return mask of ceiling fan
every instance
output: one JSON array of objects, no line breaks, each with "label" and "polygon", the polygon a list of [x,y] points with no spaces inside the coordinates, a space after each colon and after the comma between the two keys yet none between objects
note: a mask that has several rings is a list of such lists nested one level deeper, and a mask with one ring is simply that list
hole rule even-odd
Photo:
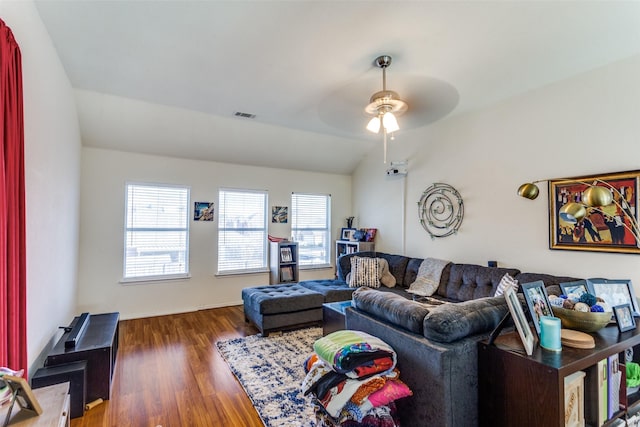
[{"label": "ceiling fan", "polygon": [[387,135],[390,134],[392,141],[394,138],[393,133],[400,129],[396,116],[400,116],[407,111],[408,107],[407,103],[400,98],[397,92],[391,90],[387,90],[386,83],[386,69],[391,65],[392,57],[388,55],[383,55],[376,58],[375,65],[382,69],[383,75],[382,82],[383,86],[382,90],[375,93],[370,97],[370,102],[365,108],[366,113],[374,116],[367,124],[366,129],[374,133],[378,133],[382,130],[384,143],[384,163],[387,163]]}]

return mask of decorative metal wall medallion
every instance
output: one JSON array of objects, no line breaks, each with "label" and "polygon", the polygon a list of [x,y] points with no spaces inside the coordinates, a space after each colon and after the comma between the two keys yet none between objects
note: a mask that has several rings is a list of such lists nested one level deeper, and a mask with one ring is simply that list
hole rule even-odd
[{"label": "decorative metal wall medallion", "polygon": [[418,205],[418,214],[420,222],[424,229],[428,232],[432,239],[456,234],[462,222],[464,214],[464,208],[462,198],[456,189],[447,184],[439,183],[435,183],[424,191]]}]

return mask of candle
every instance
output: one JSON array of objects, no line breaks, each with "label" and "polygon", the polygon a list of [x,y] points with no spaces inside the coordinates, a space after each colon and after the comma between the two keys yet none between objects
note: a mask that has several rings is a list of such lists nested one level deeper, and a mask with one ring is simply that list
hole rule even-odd
[{"label": "candle", "polygon": [[540,319],[540,344],[542,348],[553,351],[561,351],[561,321],[559,318],[547,316],[542,316]]}]

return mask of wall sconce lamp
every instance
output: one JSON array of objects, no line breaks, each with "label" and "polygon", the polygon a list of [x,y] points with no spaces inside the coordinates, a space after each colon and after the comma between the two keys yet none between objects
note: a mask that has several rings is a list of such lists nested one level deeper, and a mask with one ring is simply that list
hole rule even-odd
[{"label": "wall sconce lamp", "polygon": [[[614,204],[620,213],[628,220],[629,224],[623,221],[622,224],[634,237],[638,248],[640,248],[640,228],[634,215],[630,212],[630,208],[623,194],[613,186],[607,182],[599,179],[594,179],[591,183],[583,181],[579,179],[565,178],[560,178],[567,183],[576,183],[585,185],[587,188],[582,192],[582,196],[579,201],[567,203],[560,208],[559,213],[560,218],[566,222],[574,224],[582,221],[587,215],[589,211],[595,211],[608,216],[601,208]],[[523,184],[518,188],[517,194],[522,197],[532,200],[536,199],[539,194],[539,189],[536,183],[552,180],[550,179],[545,179]]]}]

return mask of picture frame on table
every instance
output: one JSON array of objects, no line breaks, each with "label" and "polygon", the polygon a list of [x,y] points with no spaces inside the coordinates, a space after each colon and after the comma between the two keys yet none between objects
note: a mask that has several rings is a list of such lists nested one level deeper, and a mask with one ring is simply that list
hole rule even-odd
[{"label": "picture frame on table", "polygon": [[505,298],[511,315],[516,326],[516,328],[523,344],[527,355],[532,355],[535,342],[534,335],[530,327],[517,295],[515,291],[509,287],[505,293]]},{"label": "picture frame on table", "polygon": [[621,304],[623,305],[614,306],[613,310],[617,325],[620,333],[635,329],[636,325],[634,317],[632,314],[631,304]]},{"label": "picture frame on table", "polygon": [[354,240],[354,235],[357,230],[354,228],[342,228],[341,231],[341,240],[351,241]]},{"label": "picture frame on table", "polygon": [[561,289],[562,294],[567,295],[574,294],[579,298],[583,293],[589,293],[586,280],[579,280],[577,281],[561,283],[559,285]]},{"label": "picture frame on table", "polygon": [[586,280],[589,292],[605,301],[609,307],[613,307],[625,304],[631,305],[632,316],[636,317],[640,316],[640,311],[634,289],[631,280],[608,279],[600,278],[590,278]]},{"label": "picture frame on table", "polygon": [[2,379],[9,387],[12,391],[12,395],[15,395],[15,400],[21,409],[33,412],[38,415],[42,415],[43,411],[32,390],[25,378],[8,375],[3,375]]},{"label": "picture frame on table", "polygon": [[520,286],[522,290],[530,312],[534,327],[538,336],[540,335],[540,321],[541,317],[546,316],[554,317],[545,287],[543,281],[534,281],[536,282],[525,283]]}]

